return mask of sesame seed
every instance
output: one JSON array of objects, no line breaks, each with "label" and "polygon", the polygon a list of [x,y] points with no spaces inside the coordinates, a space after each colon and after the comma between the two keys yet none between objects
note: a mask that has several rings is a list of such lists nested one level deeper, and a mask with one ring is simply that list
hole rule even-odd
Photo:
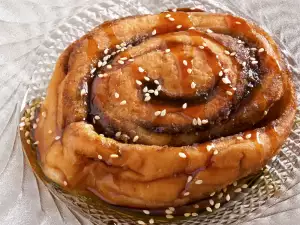
[{"label": "sesame seed", "polygon": [[223,193],[222,192],[218,195],[218,199],[221,199],[223,197]]},{"label": "sesame seed", "polygon": [[37,145],[39,144],[39,141],[37,141],[32,144]]},{"label": "sesame seed", "polygon": [[172,50],[169,49],[166,49],[165,52],[168,53]]},{"label": "sesame seed", "polygon": [[160,116],[164,117],[166,114],[166,109],[164,109],[163,111],[162,109]]},{"label": "sesame seed", "polygon": [[46,112],[42,112],[42,115],[45,119],[46,115]]},{"label": "sesame seed", "polygon": [[216,209],[219,209],[220,207],[220,203],[216,203],[215,206]]},{"label": "sesame seed", "polygon": [[107,47],[104,51],[104,54],[108,54],[109,49]]},{"label": "sesame seed", "polygon": [[215,155],[219,154],[218,153],[218,150],[216,150],[212,153]]},{"label": "sesame seed", "polygon": [[215,146],[211,145],[207,145],[206,148],[209,153],[213,148]]},{"label": "sesame seed", "polygon": [[252,51],[256,51],[258,49],[256,48],[251,48]]},{"label": "sesame seed", "polygon": [[136,84],[141,85],[142,85],[142,82],[138,80],[136,80]]},{"label": "sesame seed", "polygon": [[238,136],[237,139],[238,140],[243,140],[243,137]]},{"label": "sesame seed", "polygon": [[136,222],[141,225],[145,225],[146,223],[140,220]]},{"label": "sesame seed", "polygon": [[223,52],[227,55],[230,55],[230,52],[227,50],[226,50]]},{"label": "sesame seed", "polygon": [[25,137],[28,137],[30,133],[28,132],[30,131],[26,131],[25,133]]},{"label": "sesame seed", "polygon": [[174,212],[168,209],[166,209],[165,212],[167,214],[172,214]]},{"label": "sesame seed", "polygon": [[124,61],[128,59],[127,57],[123,57],[119,59],[122,60]]},{"label": "sesame seed", "polygon": [[150,96],[150,93],[145,93],[145,97]]},{"label": "sesame seed", "polygon": [[233,182],[233,186],[237,186],[237,182],[235,182],[237,181]]},{"label": "sesame seed", "polygon": [[200,49],[204,49],[204,46],[199,46]]},{"label": "sesame seed", "polygon": [[183,65],[187,66],[188,62],[187,64],[187,60],[183,60]]},{"label": "sesame seed", "polygon": [[251,134],[247,134],[245,137],[246,139],[250,139],[251,138]]},{"label": "sesame seed", "polygon": [[154,219],[152,217],[149,221],[149,224],[154,224]]},{"label": "sesame seed", "polygon": [[179,157],[184,158],[186,158],[187,157],[185,153],[181,152],[177,153],[179,154]]},{"label": "sesame seed", "polygon": [[242,44],[244,42],[240,40],[236,41],[240,44]]},{"label": "sesame seed", "polygon": [[154,80],[154,83],[158,85],[160,84],[158,80]]},{"label": "sesame seed", "polygon": [[226,91],[226,94],[230,96],[232,96],[234,94],[230,91]]},{"label": "sesame seed", "polygon": [[143,89],[144,94],[145,93],[148,92],[148,87],[146,85]]},{"label": "sesame seed", "polygon": [[157,89],[154,91],[154,95],[157,96],[159,95],[159,93]]},{"label": "sesame seed", "polygon": [[63,185],[66,186],[68,185],[67,181],[63,181]]},{"label": "sesame seed", "polygon": [[202,124],[207,124],[208,122],[208,120],[207,119],[203,119],[202,122]]},{"label": "sesame seed", "polygon": [[227,76],[226,76],[222,78],[222,82],[225,84],[230,84],[231,82]]},{"label": "sesame seed", "polygon": [[150,78],[146,76],[144,76],[144,78],[146,81],[150,81]]},{"label": "sesame seed", "polygon": [[229,55],[231,56],[235,56],[236,54],[236,52],[233,52]]},{"label": "sesame seed", "polygon": [[196,86],[196,83],[194,82],[191,83],[191,87],[193,90]]},{"label": "sesame seed", "polygon": [[175,217],[172,215],[166,215],[166,218],[169,219],[173,219]]},{"label": "sesame seed", "polygon": [[19,125],[20,127],[24,127],[25,126],[25,122],[21,122]]},{"label": "sesame seed", "polygon": [[110,157],[113,158],[118,158],[120,156],[116,154],[111,154]]},{"label": "sesame seed", "polygon": [[210,195],[211,197],[215,195],[215,192],[212,192]]},{"label": "sesame seed", "polygon": [[30,139],[28,139],[26,140],[27,144],[30,144],[30,142],[31,144]]},{"label": "sesame seed", "polygon": [[182,28],[182,25],[177,25],[176,28],[178,29]]},{"label": "sesame seed", "polygon": [[172,15],[170,14],[168,14],[164,17],[168,18]]},{"label": "sesame seed", "polygon": [[121,136],[121,132],[120,131],[115,134],[116,137],[120,137]]},{"label": "sesame seed", "polygon": [[171,10],[174,12],[176,12],[178,10],[175,8]]},{"label": "sesame seed", "polygon": [[183,109],[186,109],[187,107],[187,103],[184,103],[182,106]]},{"label": "sesame seed", "polygon": [[186,196],[190,195],[190,192],[186,192],[182,195]]},{"label": "sesame seed", "polygon": [[144,69],[142,67],[138,67],[138,71],[142,73],[143,71],[144,73]]},{"label": "sesame seed", "polygon": [[150,96],[146,96],[144,100],[146,102],[151,100],[151,97]]},{"label": "sesame seed", "polygon": [[97,115],[93,118],[95,118],[95,120],[99,120],[100,118],[101,117]]},{"label": "sesame seed", "polygon": [[264,112],[264,115],[267,115],[268,113],[268,111],[266,109]]},{"label": "sesame seed", "polygon": [[123,41],[120,45],[123,47],[126,47],[126,43],[124,42]]},{"label": "sesame seed", "polygon": [[242,23],[238,21],[234,22],[239,25]]},{"label": "sesame seed", "polygon": [[251,57],[250,56],[250,60],[255,61],[256,59],[257,58]]},{"label": "sesame seed", "polygon": [[172,17],[169,17],[170,22],[171,21],[175,21],[176,20]]},{"label": "sesame seed", "polygon": [[139,138],[139,136],[134,136],[133,141],[134,142],[136,142]]},{"label": "sesame seed", "polygon": [[243,66],[245,67],[246,66],[246,62],[243,62],[242,65]]},{"label": "sesame seed", "polygon": [[206,42],[203,42],[203,46],[207,47],[207,46]]},{"label": "sesame seed", "polygon": [[248,185],[247,184],[243,184],[242,187],[242,188],[246,189],[244,188],[248,188]]},{"label": "sesame seed", "polygon": [[208,32],[206,33],[212,33],[214,32],[210,29],[205,30]]},{"label": "sesame seed", "polygon": [[59,140],[61,137],[60,136],[56,136],[55,139],[55,140]]},{"label": "sesame seed", "polygon": [[254,64],[258,64],[258,61],[251,61],[251,64],[256,65]]},{"label": "sesame seed", "polygon": [[188,176],[187,183],[191,182],[193,178],[192,176]]},{"label": "sesame seed", "polygon": [[229,69],[224,69],[224,73],[228,73],[229,71]]},{"label": "sesame seed", "polygon": [[220,77],[223,76],[223,71],[220,71],[219,74]]},{"label": "sesame seed", "polygon": [[120,102],[120,105],[125,105],[127,103],[126,100],[124,100]]},{"label": "sesame seed", "polygon": [[198,213],[194,213],[196,212],[192,213],[193,218],[194,217],[198,216]]},{"label": "sesame seed", "polygon": [[214,200],[212,199],[209,200],[210,205],[214,206],[212,205],[214,205]]},{"label": "sesame seed", "polygon": [[87,94],[85,89],[81,89],[81,92],[80,93],[82,97],[84,95]]},{"label": "sesame seed", "polygon": [[169,207],[169,211],[170,209],[173,213],[175,210],[175,208],[173,207]]},{"label": "sesame seed", "polygon": [[184,213],[184,216],[187,217],[191,216],[191,213]]},{"label": "sesame seed", "polygon": [[197,119],[195,117],[192,122],[192,123],[195,127],[198,123],[197,124]]},{"label": "sesame seed", "polygon": [[155,116],[159,116],[161,113],[161,111],[156,111],[154,114]]},{"label": "sesame seed", "polygon": [[242,189],[240,188],[238,188],[233,191],[237,193],[238,193],[242,191]]},{"label": "sesame seed", "polygon": [[102,160],[103,157],[99,154],[98,155],[98,159],[101,160]]},{"label": "sesame seed", "polygon": [[151,89],[147,91],[150,93],[154,93],[154,91],[155,90]]},{"label": "sesame seed", "polygon": [[189,28],[189,30],[195,30],[196,28],[192,26],[192,27]]},{"label": "sesame seed", "polygon": [[190,68],[188,68],[187,71],[190,75],[192,73],[192,69]]},{"label": "sesame seed", "polygon": [[112,65],[107,65],[107,69],[112,69]]},{"label": "sesame seed", "polygon": [[92,68],[90,72],[92,75],[96,70],[96,68]]},{"label": "sesame seed", "polygon": [[135,60],[132,58],[127,61],[133,62]]},{"label": "sesame seed", "polygon": [[156,35],[156,29],[155,28],[152,32],[152,35]]},{"label": "sesame seed", "polygon": [[124,65],[124,61],[120,60],[118,60],[118,63],[122,65],[123,63]]},{"label": "sesame seed", "polygon": [[143,213],[147,215],[151,214],[150,213],[150,211],[148,210],[143,210]]},{"label": "sesame seed", "polygon": [[202,124],[202,122],[200,118],[198,116],[197,121],[197,125],[201,126]]},{"label": "sesame seed", "polygon": [[260,53],[264,52],[266,50],[263,48],[261,48],[257,51]]},{"label": "sesame seed", "polygon": [[226,201],[230,201],[230,195],[228,193],[226,196]]},{"label": "sesame seed", "polygon": [[206,207],[206,211],[211,212],[212,212],[212,209],[210,207]]},{"label": "sesame seed", "polygon": [[119,93],[115,92],[114,94],[115,98],[119,98]]},{"label": "sesame seed", "polygon": [[198,185],[199,185],[203,183],[203,180],[198,180],[194,183]]},{"label": "sesame seed", "polygon": [[118,49],[121,49],[121,46],[120,45],[116,45],[117,50]]}]

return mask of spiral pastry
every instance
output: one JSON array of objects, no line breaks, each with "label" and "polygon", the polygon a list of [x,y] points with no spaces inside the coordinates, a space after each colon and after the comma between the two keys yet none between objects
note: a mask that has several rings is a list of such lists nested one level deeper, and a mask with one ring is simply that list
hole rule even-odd
[{"label": "spiral pastry", "polygon": [[103,23],[69,46],[59,58],[47,92],[47,96],[39,112],[39,122],[34,132],[34,137],[38,144],[39,158],[44,174],[57,183],[70,189],[82,189],[90,191],[106,201],[118,205],[142,208],[153,208],[179,206],[201,199],[241,178],[258,171],[276,154],[289,134],[293,124],[296,109],[295,95],[289,72],[277,46],[270,36],[257,26],[241,18],[230,15],[199,12],[178,9],[154,15],[146,15],[124,18]]}]

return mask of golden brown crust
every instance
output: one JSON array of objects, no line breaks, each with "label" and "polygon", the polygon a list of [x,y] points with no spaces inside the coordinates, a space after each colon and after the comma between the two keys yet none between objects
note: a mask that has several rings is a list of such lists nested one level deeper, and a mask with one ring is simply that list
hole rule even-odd
[{"label": "golden brown crust", "polygon": [[[233,118],[207,130],[201,130],[195,139],[190,138],[204,143],[191,145],[175,147],[164,145],[171,143],[175,138],[159,139],[161,134],[150,134],[157,141],[154,145],[151,140],[141,139],[144,143],[122,143],[111,138],[101,136],[95,131],[93,126],[84,121],[88,117],[87,95],[81,93],[82,88],[93,80],[90,75],[91,65],[95,65],[95,58],[102,58],[106,48],[110,49],[117,44],[116,41],[131,43],[145,39],[151,44],[144,44],[140,51],[149,51],[159,40],[149,38],[155,28],[157,32],[164,29],[161,23],[162,14],[126,18],[101,25],[68,47],[59,58],[47,92],[47,96],[40,111],[46,113],[45,117],[40,113],[39,117],[40,121],[35,132],[35,138],[39,141],[38,148],[41,158],[42,169],[49,178],[61,185],[67,184],[69,188],[82,188],[90,190],[112,204],[134,207],[147,208],[153,208],[182,205],[205,197],[210,193],[220,189],[230,184],[236,180],[258,171],[279,151],[280,147],[288,136],[293,124],[296,109],[294,88],[288,71],[274,41],[260,28],[241,19],[226,15],[194,12],[184,14],[189,15],[192,26],[203,31],[210,29],[217,33],[243,36],[244,40],[253,40],[258,48],[264,48],[266,55],[261,61],[261,67],[267,67],[264,75],[261,79],[261,89],[253,89],[250,99],[241,103]],[[221,133],[225,137],[207,141],[208,136]],[[252,30],[239,29],[234,22],[240,22]],[[180,20],[183,12],[171,13],[175,20]],[[137,46],[131,50],[131,55],[140,54]],[[261,113],[269,109],[268,116],[264,118]],[[187,184],[187,178],[192,175],[193,180]],[[200,185],[196,184],[197,179],[204,182]],[[187,121],[178,118],[178,123]],[[143,130],[143,128],[133,126],[133,128]],[[170,116],[169,121],[176,120]],[[111,156],[116,153],[117,159]],[[213,149],[208,151],[209,145]],[[253,128],[255,123],[258,128]],[[181,138],[185,140],[184,134]]]}]

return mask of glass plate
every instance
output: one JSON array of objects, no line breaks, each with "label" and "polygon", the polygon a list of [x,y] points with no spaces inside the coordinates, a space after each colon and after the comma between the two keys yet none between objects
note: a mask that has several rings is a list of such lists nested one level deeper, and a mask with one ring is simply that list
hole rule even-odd
[{"label": "glass plate", "polygon": [[[140,213],[124,210],[124,208],[112,206],[92,197],[76,195],[66,192],[50,181],[44,176],[35,160],[35,152],[24,148],[26,155],[38,178],[41,179],[48,188],[50,192],[67,204],[67,206],[79,212],[86,217],[92,222],[98,224],[137,224],[139,220],[148,223],[150,218],[154,218],[155,223],[182,224],[232,224],[241,222],[258,215],[272,205],[279,201],[283,193],[299,182],[299,159],[300,153],[299,142],[300,128],[297,122],[290,136],[282,148],[281,152],[269,162],[267,166],[258,175],[250,177],[231,186],[232,187],[222,194],[224,199],[228,193],[232,196],[230,201],[211,213],[201,211],[188,218],[182,217],[176,217],[170,221],[162,217],[146,216]],[[77,14],[68,19],[51,33],[46,40],[36,51],[29,64],[26,68],[27,72],[31,75],[26,86],[27,87],[21,110],[21,116],[28,105],[27,103],[32,104],[38,99],[43,99],[48,83],[51,78],[53,69],[60,53],[71,43],[83,35],[97,25],[105,21],[131,15],[157,13],[172,8],[197,7],[212,12],[226,12],[244,17],[258,23],[268,32],[267,26],[252,18],[246,13],[241,11],[235,6],[229,3],[221,5],[214,1],[171,1],[167,0],[159,2],[157,1],[144,1],[144,5],[138,2],[121,0],[120,2],[112,1],[104,2],[86,6]],[[280,45],[290,68],[293,71],[295,84],[297,88],[297,97],[299,102],[299,89],[300,85],[299,74],[295,68],[297,67],[286,48],[274,37]],[[241,188],[241,192],[237,193],[234,190]],[[247,183],[248,187],[242,185]],[[297,119],[299,114],[297,111]]]}]

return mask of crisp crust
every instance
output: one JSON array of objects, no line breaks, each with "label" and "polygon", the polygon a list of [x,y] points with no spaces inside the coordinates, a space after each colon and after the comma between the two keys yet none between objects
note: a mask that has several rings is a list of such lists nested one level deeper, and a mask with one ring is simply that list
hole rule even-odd
[{"label": "crisp crust", "polygon": [[[238,130],[234,122],[230,120],[208,131],[201,131],[203,136],[207,135],[211,132],[219,133],[225,131],[221,134],[228,137],[205,141],[200,144],[175,147],[165,145],[122,143],[111,138],[101,136],[95,131],[93,126],[84,121],[88,115],[88,106],[84,104],[88,99],[88,95],[81,95],[80,91],[84,84],[91,82],[90,72],[94,57],[101,58],[105,49],[111,47],[110,35],[105,30],[109,26],[117,38],[123,42],[129,43],[150,37],[152,32],[160,26],[160,15],[149,15],[125,18],[106,23],[97,27],[67,48],[59,58],[48,89],[46,98],[41,108],[41,112],[46,112],[46,117],[39,115],[39,123],[35,133],[35,139],[39,141],[38,147],[42,168],[47,177],[62,185],[66,182],[69,188],[82,188],[92,191],[108,202],[118,205],[143,208],[153,208],[173,206],[179,206],[203,198],[241,178],[258,171],[277,153],[291,131],[295,115],[296,108],[294,88],[288,71],[275,43],[266,33],[256,26],[241,19],[226,15],[194,12],[188,14],[194,27],[205,30],[209,28],[216,32],[237,35],[255,42],[259,48],[264,48],[268,57],[277,63],[270,68],[267,60],[262,62],[267,69],[266,75],[262,78],[261,82],[266,88],[259,92],[254,92],[251,100],[239,106],[243,109],[236,112],[236,118],[242,121]],[[258,119],[250,130],[243,122],[243,113],[247,112],[248,117],[244,121],[258,117],[256,109],[261,104],[268,104],[267,110],[277,110],[263,121]],[[234,28],[231,23],[233,19],[244,23],[251,28],[251,34]],[[193,174],[193,180],[187,184],[188,177]],[[266,102],[261,101],[260,95],[265,96]],[[207,151],[207,146],[214,146],[211,151]],[[204,182],[200,185],[196,184],[197,179]],[[179,157],[180,153],[184,153],[187,158]],[[117,153],[117,158],[110,157]],[[228,134],[243,131],[234,135]],[[98,43],[97,49],[94,44]],[[185,196],[186,191],[190,194]]]}]

